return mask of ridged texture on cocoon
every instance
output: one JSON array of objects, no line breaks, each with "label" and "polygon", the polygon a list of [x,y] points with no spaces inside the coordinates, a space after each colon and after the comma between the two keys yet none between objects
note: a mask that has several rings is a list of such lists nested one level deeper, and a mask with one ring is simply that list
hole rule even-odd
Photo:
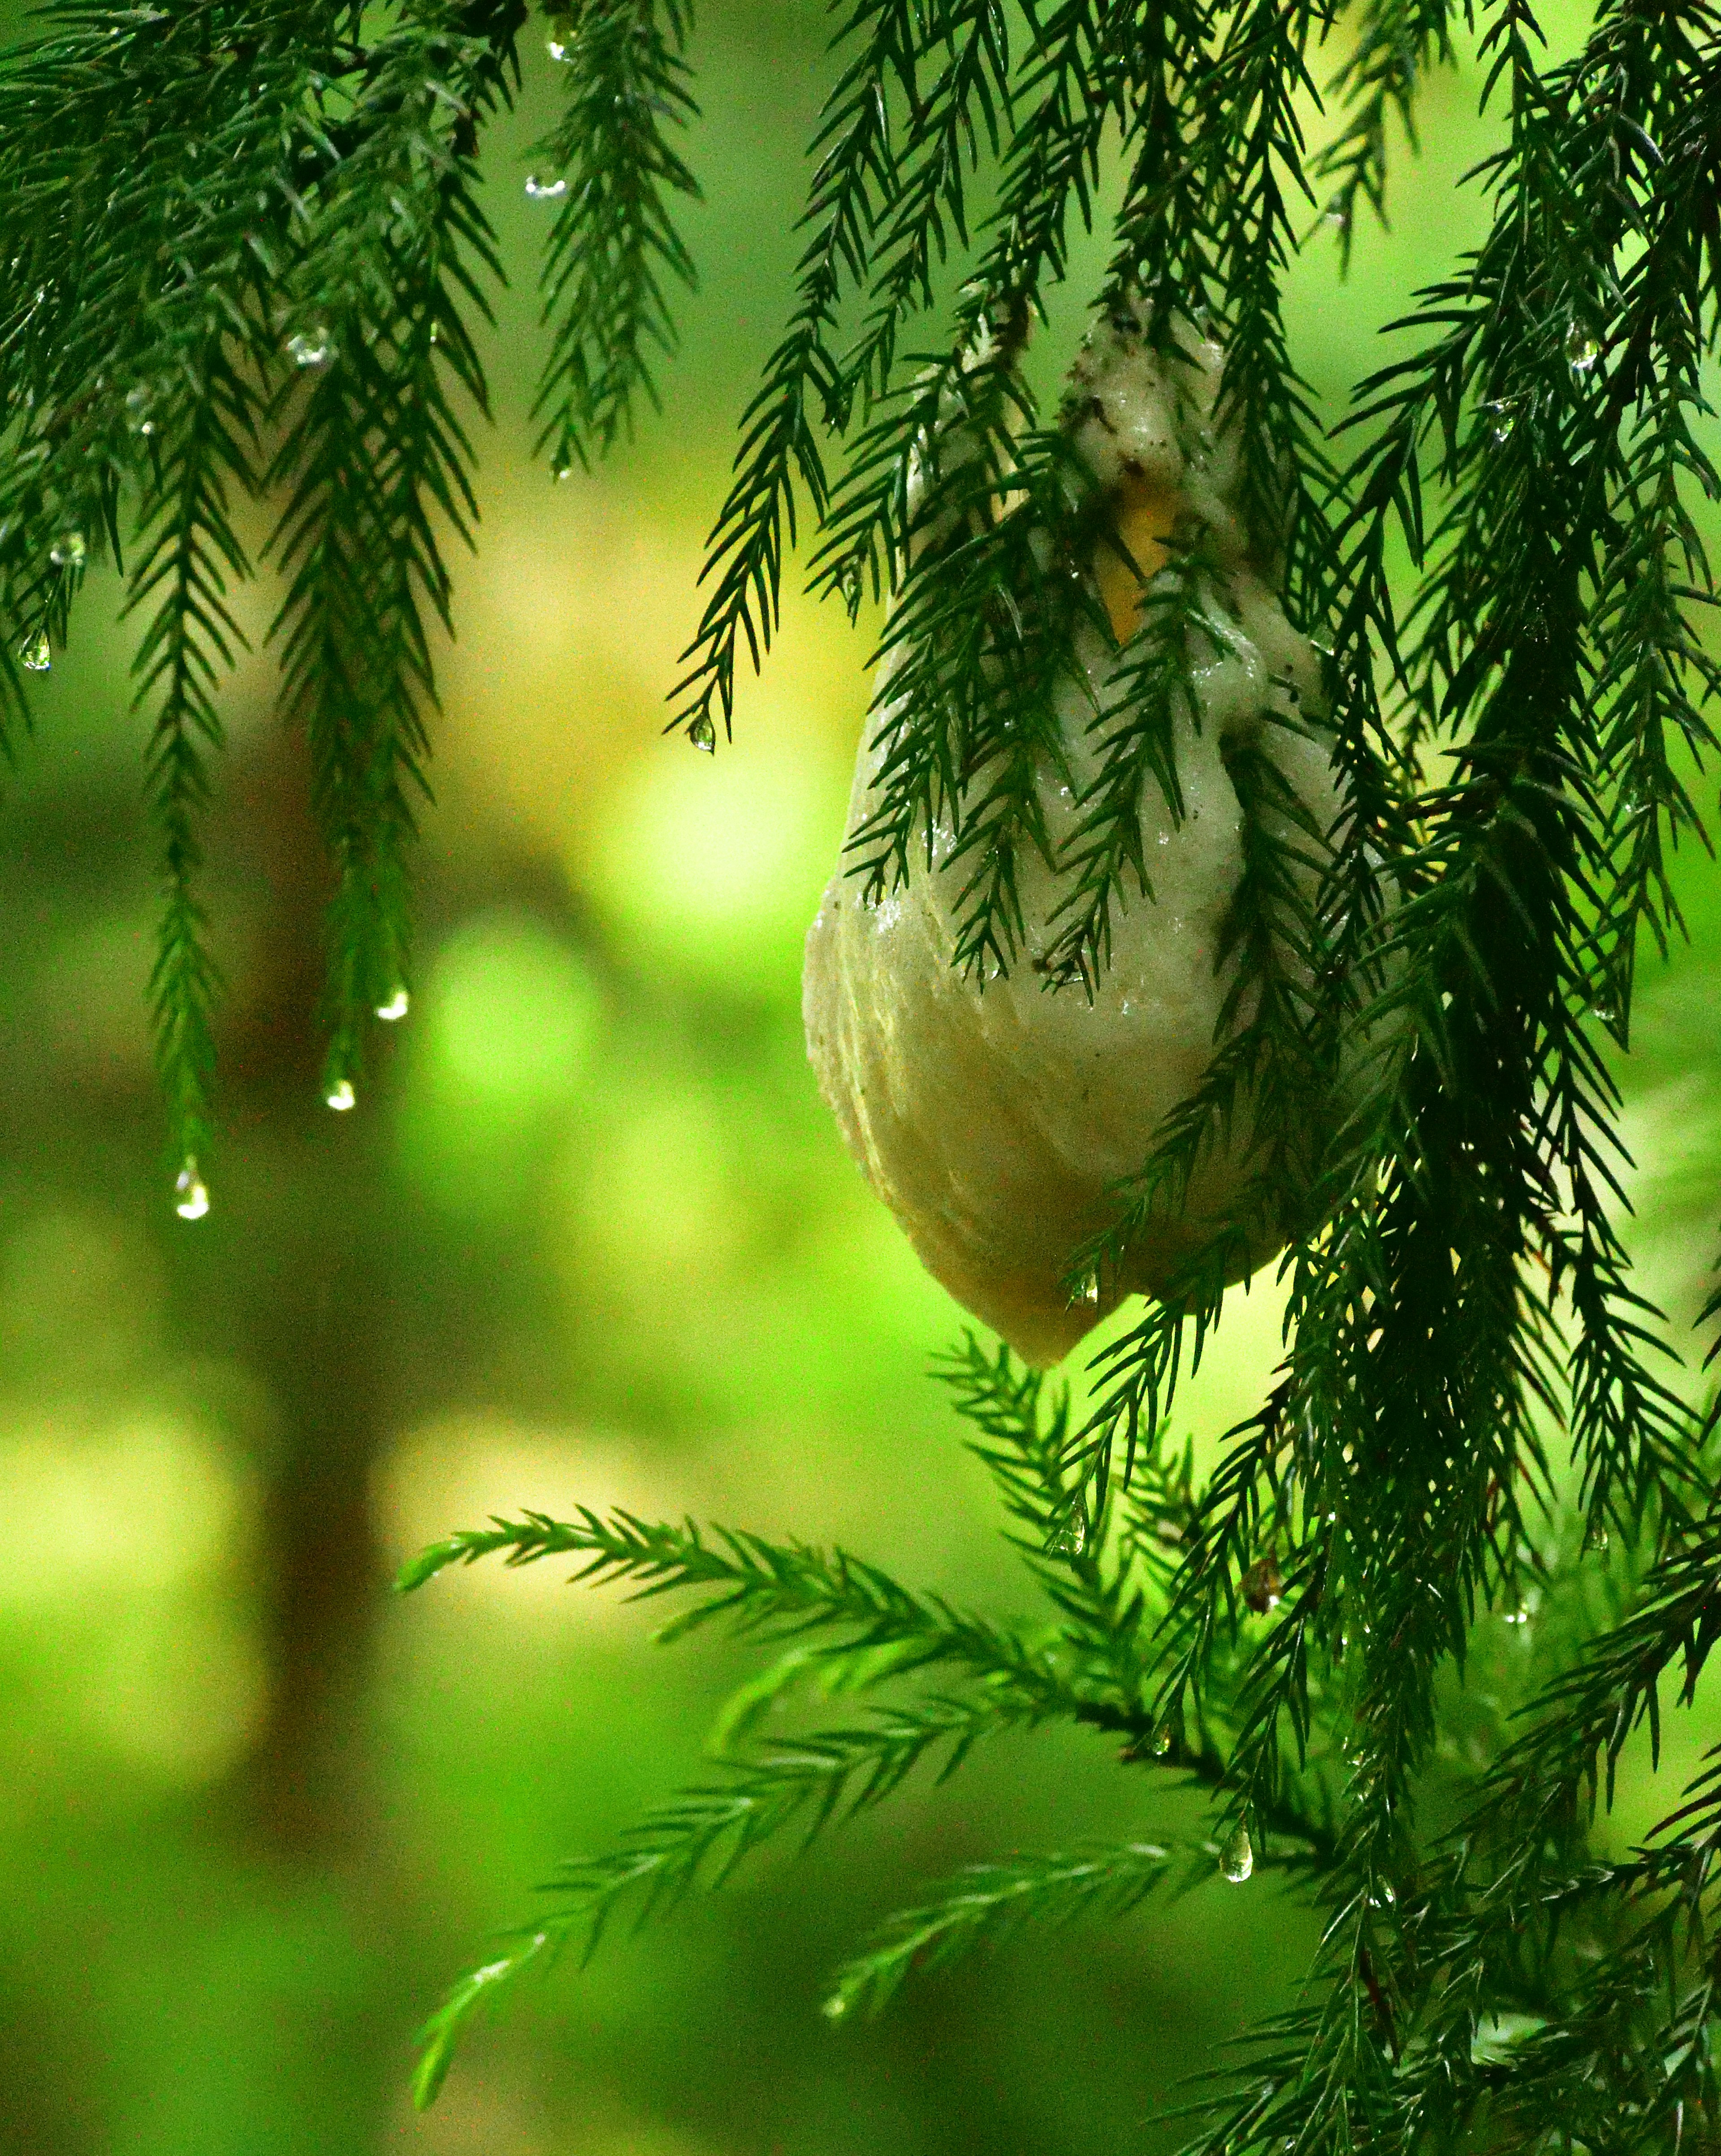
[{"label": "ridged texture on cocoon", "polygon": [[[1123,1293],[1158,1291],[1233,1198],[1242,1176],[1237,1146],[1206,1156],[1180,1216],[1158,1221],[1101,1300],[1069,1300],[1064,1280],[1079,1247],[1108,1223],[1107,1186],[1142,1168],[1163,1119],[1195,1089],[1211,1060],[1230,974],[1215,959],[1241,865],[1240,808],[1220,747],[1258,735],[1275,708],[1318,724],[1323,706],[1318,655],[1290,624],[1250,549],[1237,509],[1235,446],[1212,424],[1222,352],[1208,342],[1169,366],[1148,352],[1126,320],[1097,330],[1074,369],[1075,392],[1087,399],[1076,443],[1110,494],[1113,526],[1147,576],[1167,557],[1158,541],[1185,511],[1202,520],[1220,569],[1225,632],[1191,652],[1200,721],[1177,720],[1174,749],[1186,815],[1176,827],[1153,782],[1143,789],[1143,841],[1155,897],[1113,906],[1112,962],[1088,998],[1079,985],[1048,989],[1045,960],[1069,879],[1025,852],[1018,880],[1027,938],[1009,973],[980,981],[953,968],[953,911],[968,869],[943,872],[953,834],[934,832],[932,866],[871,906],[842,855],[807,938],[803,1004],[809,1058],[846,1144],[932,1273],[972,1312],[1036,1364],[1058,1360]],[[1092,707],[1072,680],[1060,693],[1073,788],[1047,770],[1043,796],[1057,858],[1079,820],[1076,801],[1097,767]],[[1326,747],[1280,724],[1262,745],[1323,831],[1338,810]],[[865,825],[892,713],[888,705],[869,721],[857,761],[846,835]],[[1120,638],[1132,625],[1138,589],[1126,565],[1104,552],[1095,570]],[[1076,647],[1099,705],[1107,701],[1117,654],[1085,626]]]}]

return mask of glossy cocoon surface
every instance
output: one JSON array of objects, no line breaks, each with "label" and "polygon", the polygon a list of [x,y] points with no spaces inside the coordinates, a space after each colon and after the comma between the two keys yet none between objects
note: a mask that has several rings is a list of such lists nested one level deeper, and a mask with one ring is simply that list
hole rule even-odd
[{"label": "glossy cocoon surface", "polygon": [[[1185,814],[1178,823],[1151,781],[1141,799],[1143,851],[1153,886],[1150,901],[1132,886],[1113,913],[1112,962],[1089,998],[1079,983],[1051,987],[1045,963],[1070,876],[1027,854],[1019,870],[1025,942],[1010,971],[983,980],[953,969],[954,911],[967,870],[945,873],[953,836],[934,832],[932,865],[873,905],[841,859],[808,937],[803,996],[809,1054],[847,1146],[930,1270],[958,1300],[1035,1363],[1058,1360],[1124,1292],[1159,1289],[1237,1189],[1245,1135],[1205,1158],[1180,1215],[1156,1220],[1102,1297],[1071,1301],[1065,1281],[1080,1246],[1109,1220],[1108,1187],[1143,1167],[1163,1119],[1195,1088],[1212,1057],[1230,970],[1216,963],[1225,921],[1241,871],[1241,815],[1223,751],[1268,731],[1263,747],[1324,831],[1338,813],[1325,743],[1293,728],[1321,713],[1320,663],[1251,558],[1235,506],[1230,444],[1211,424],[1221,353],[1205,343],[1170,370],[1116,321],[1097,331],[1074,371],[1088,404],[1076,440],[1108,492],[1112,526],[1145,577],[1162,565],[1171,524],[1185,511],[1203,520],[1221,571],[1212,633],[1191,653],[1200,712],[1176,717],[1174,749]],[[1093,706],[1072,680],[1060,692],[1071,782],[1047,767],[1042,796],[1056,859],[1062,859],[1098,762]],[[862,737],[846,834],[865,824],[896,711],[886,701]],[[1139,584],[1122,556],[1102,546],[1092,572],[1120,638],[1132,624]],[[1086,627],[1075,647],[1099,708],[1107,702],[1118,654]]]}]

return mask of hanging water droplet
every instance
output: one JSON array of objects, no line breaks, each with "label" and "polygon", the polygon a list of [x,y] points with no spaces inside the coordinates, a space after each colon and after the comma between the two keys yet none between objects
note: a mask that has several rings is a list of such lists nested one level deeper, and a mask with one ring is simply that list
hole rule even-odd
[{"label": "hanging water droplet", "polygon": [[288,338],[286,347],[288,355],[296,367],[307,371],[321,371],[326,368],[333,357],[333,345],[326,329],[320,327],[308,332],[297,332]]},{"label": "hanging water droplet", "polygon": [[1517,414],[1513,403],[1508,400],[1494,400],[1485,404],[1483,409],[1489,417],[1489,429],[1492,440],[1498,444],[1503,444],[1509,439],[1516,428]]},{"label": "hanging water droplet", "polygon": [[557,463],[552,468],[552,477],[557,484],[568,482],[573,477],[573,466],[570,460],[564,459]]},{"label": "hanging water droplet", "polygon": [[51,667],[51,650],[45,629],[39,629],[20,647],[18,657],[25,670],[35,673],[46,673]]},{"label": "hanging water droplet", "polygon": [[568,183],[564,177],[557,177],[552,180],[543,180],[533,174],[526,180],[524,192],[529,200],[557,200],[566,194]]},{"label": "hanging water droplet", "polygon": [[1048,1554],[1069,1558],[1080,1557],[1087,1548],[1087,1524],[1084,1509],[1079,1505],[1053,1528],[1045,1545]]},{"label": "hanging water droplet", "polygon": [[1254,1855],[1251,1841],[1246,1828],[1239,1826],[1226,1842],[1220,1854],[1220,1866],[1222,1875],[1229,1883],[1240,1884],[1249,1881],[1254,1868]]},{"label": "hanging water droplet", "polygon": [[1600,345],[1590,330],[1580,321],[1574,321],[1569,328],[1564,342],[1565,357],[1575,378],[1580,378],[1594,368],[1600,356]]},{"label": "hanging water droplet", "polygon": [[402,985],[397,987],[388,1000],[376,1007],[375,1014],[377,1019],[386,1023],[393,1023],[405,1018],[409,1008],[409,995],[407,988]]},{"label": "hanging water droplet", "polygon": [[1337,196],[1329,199],[1323,213],[1322,221],[1324,226],[1341,235],[1349,228],[1350,219],[1349,212],[1342,198]]},{"label": "hanging water droplet", "polygon": [[155,422],[149,415],[153,405],[153,393],[145,385],[138,385],[128,392],[125,400],[128,429],[136,434],[146,438],[155,433]]},{"label": "hanging water droplet", "polygon": [[50,546],[49,558],[54,566],[64,569],[76,569],[83,567],[86,559],[86,547],[82,533],[72,528],[60,533]]},{"label": "hanging water droplet", "polygon": [[825,2018],[833,2022],[842,2021],[849,2012],[849,2002],[843,1994],[833,1994],[823,2003],[820,2010]]},{"label": "hanging water droplet", "polygon": [[356,1094],[351,1081],[343,1078],[338,1081],[326,1096],[326,1106],[336,1112],[344,1112],[351,1110],[356,1106]]},{"label": "hanging water droplet", "polygon": [[547,39],[546,48],[550,59],[559,64],[571,64],[574,57],[574,47],[571,38],[565,33],[552,33]]},{"label": "hanging water droplet", "polygon": [[709,755],[715,754],[716,738],[713,723],[707,714],[701,713],[692,722],[688,730],[688,737],[691,745],[698,751]]},{"label": "hanging water droplet", "polygon": [[1282,1598],[1282,1578],[1275,1558],[1270,1553],[1261,1558],[1244,1573],[1241,1584],[1241,1592],[1246,1606],[1257,1614],[1266,1614],[1277,1607]]},{"label": "hanging water droplet", "polygon": [[203,1218],[209,1209],[209,1194],[199,1174],[194,1156],[188,1155],[175,1182],[175,1210],[178,1216],[189,1221]]},{"label": "hanging water droplet", "polygon": [[1152,1751],[1154,1757],[1162,1758],[1169,1755],[1173,1748],[1174,1738],[1171,1727],[1168,1724],[1160,1729],[1153,1740]]}]

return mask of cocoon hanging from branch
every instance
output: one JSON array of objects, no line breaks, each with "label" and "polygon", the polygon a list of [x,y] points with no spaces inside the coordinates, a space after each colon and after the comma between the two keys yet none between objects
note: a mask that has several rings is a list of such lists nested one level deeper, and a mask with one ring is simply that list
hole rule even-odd
[{"label": "cocoon hanging from branch", "polygon": [[[1249,1172],[1251,1122],[1246,1099],[1198,1158],[1174,1210],[1154,1212],[1115,1270],[1071,1294],[1077,1255],[1117,1217],[1111,1187],[1143,1168],[1164,1119],[1195,1091],[1213,1060],[1239,962],[1225,934],[1243,869],[1244,811],[1231,773],[1241,748],[1267,758],[1291,796],[1279,837],[1296,825],[1306,897],[1319,878],[1309,834],[1329,832],[1338,814],[1318,654],[1283,613],[1272,564],[1258,558],[1242,515],[1236,435],[1215,422],[1223,352],[1186,329],[1171,360],[1153,352],[1132,316],[1117,313],[1094,331],[1075,367],[1066,421],[1075,449],[1102,490],[1098,542],[1076,567],[1112,624],[1078,618],[1070,669],[1052,693],[1063,769],[1047,754],[1035,775],[1050,860],[1024,846],[1016,862],[1022,937],[1008,968],[956,965],[958,906],[974,867],[948,824],[931,831],[930,863],[870,901],[854,873],[853,842],[875,819],[884,767],[904,712],[888,689],[902,654],[891,651],[858,757],[843,852],[807,939],[803,1005],[809,1057],[845,1143],[929,1270],[958,1300],[1034,1363],[1056,1361],[1127,1293],[1158,1291],[1234,1208]],[[1110,900],[1107,964],[1069,964],[1067,927],[1084,824],[1127,674],[1126,646],[1152,580],[1171,561],[1173,533],[1200,534],[1202,612],[1184,634],[1184,694],[1170,698],[1166,730],[1180,816],[1151,776],[1138,793],[1139,847],[1152,896],[1128,870]],[[1231,1270],[1238,1277],[1273,1253],[1255,1246]],[[1254,991],[1246,988],[1230,1019],[1247,1024]]]}]

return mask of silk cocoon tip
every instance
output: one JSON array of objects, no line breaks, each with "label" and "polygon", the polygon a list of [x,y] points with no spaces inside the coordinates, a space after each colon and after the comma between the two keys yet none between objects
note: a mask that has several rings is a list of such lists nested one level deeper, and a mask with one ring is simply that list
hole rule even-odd
[{"label": "silk cocoon tip", "polygon": [[[1102,1298],[1070,1301],[1064,1281],[1079,1248],[1111,1220],[1107,1187],[1143,1168],[1164,1118],[1195,1090],[1212,1058],[1233,963],[1217,964],[1221,934],[1242,870],[1242,818],[1221,748],[1257,739],[1324,832],[1338,809],[1327,746],[1269,718],[1274,710],[1319,724],[1322,692],[1318,655],[1287,621],[1237,515],[1235,443],[1212,420],[1222,352],[1205,342],[1168,366],[1147,350],[1128,316],[1097,330],[1072,371],[1076,444],[1107,491],[1113,528],[1148,577],[1167,557],[1161,539],[1182,512],[1202,520],[1220,573],[1213,629],[1190,650],[1200,717],[1178,716],[1173,740],[1185,818],[1175,826],[1156,784],[1144,786],[1139,814],[1153,898],[1113,904],[1112,963],[1088,998],[1079,986],[1049,989],[1045,963],[1071,877],[1028,853],[1018,870],[1025,941],[1009,973],[980,980],[953,968],[954,913],[968,868],[943,872],[954,841],[949,830],[934,831],[932,866],[871,906],[841,857],[807,938],[803,1001],[809,1055],[845,1143],[929,1270],[966,1307],[1035,1363],[1061,1358],[1124,1293],[1158,1290],[1235,1198],[1246,1174],[1246,1111],[1230,1148],[1210,1151],[1193,1179],[1182,1214],[1153,1221]],[[1045,767],[1041,794],[1055,860],[1063,859],[1099,762],[1093,711],[1111,701],[1118,653],[1087,626],[1075,644],[1095,703],[1067,680],[1057,703],[1072,783]],[[887,703],[869,720],[857,759],[845,842],[868,821],[896,708]],[[1121,640],[1131,628],[1139,587],[1123,562],[1103,549],[1092,567]]]}]

